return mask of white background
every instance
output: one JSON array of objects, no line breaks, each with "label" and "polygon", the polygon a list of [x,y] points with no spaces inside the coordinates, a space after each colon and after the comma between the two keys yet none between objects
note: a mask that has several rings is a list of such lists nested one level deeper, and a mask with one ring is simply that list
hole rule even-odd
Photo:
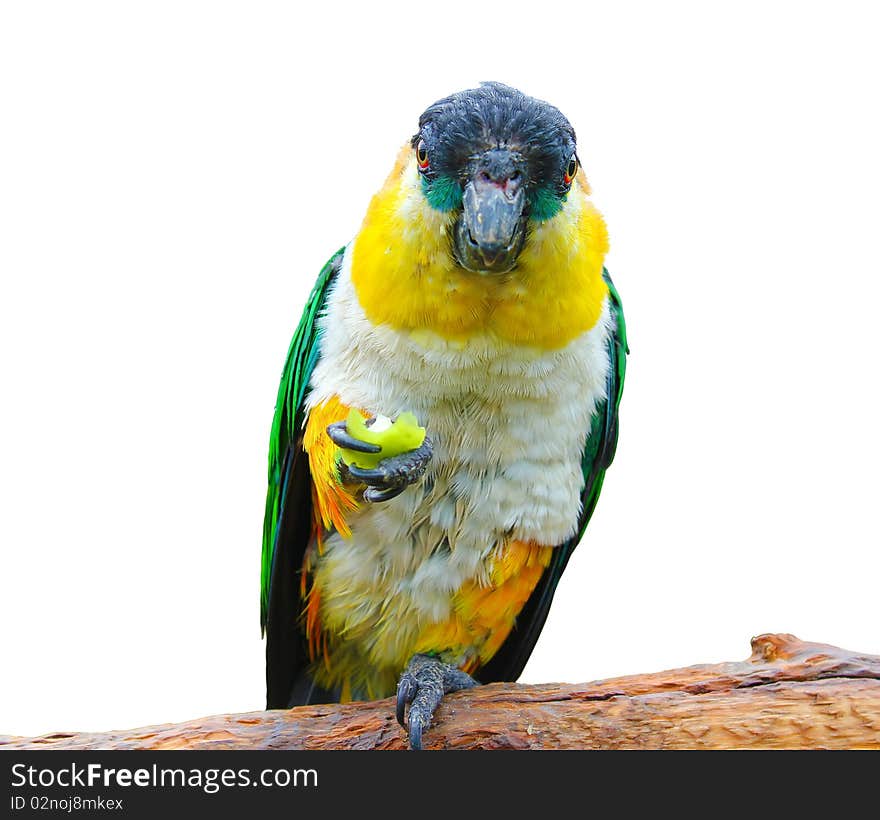
[{"label": "white background", "polygon": [[258,620],[258,579],[268,433],[283,357],[306,296],[322,263],[356,232],[367,204],[428,103],[485,79],[500,79],[560,106],[579,133],[579,153],[611,233],[610,269],[625,301],[632,348],[622,414],[620,448],[589,533],[571,562],[524,681],[581,680],[747,656],[750,636],[773,630],[880,654],[878,516],[879,190],[876,27],[867,3],[462,3],[338,4],[153,2],[4,3],[0,15],[0,373],[0,734],[119,728],[262,707],[264,670]]}]

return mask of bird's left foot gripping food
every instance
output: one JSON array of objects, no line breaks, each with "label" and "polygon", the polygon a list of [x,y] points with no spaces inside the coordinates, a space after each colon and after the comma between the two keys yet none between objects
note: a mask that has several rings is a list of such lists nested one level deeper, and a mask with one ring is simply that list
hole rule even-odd
[{"label": "bird's left foot gripping food", "polygon": [[409,412],[402,413],[394,422],[382,415],[367,420],[355,409],[351,409],[347,420],[328,425],[327,433],[340,450],[339,463],[340,475],[347,483],[361,483],[367,485],[363,496],[366,501],[373,503],[389,500],[396,497],[423,475],[433,454],[433,447],[424,427],[420,427],[414,414]]}]

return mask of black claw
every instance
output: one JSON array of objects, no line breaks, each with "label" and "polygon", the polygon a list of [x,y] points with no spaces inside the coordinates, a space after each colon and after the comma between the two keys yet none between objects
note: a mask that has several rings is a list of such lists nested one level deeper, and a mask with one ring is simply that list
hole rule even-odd
[{"label": "black claw", "polygon": [[327,427],[327,433],[337,446],[352,450],[358,452],[373,454],[381,452],[381,447],[378,445],[367,443],[353,437],[348,433],[345,421],[340,421],[332,424]]},{"label": "black claw", "polygon": [[416,719],[417,720],[411,720],[408,733],[410,742],[410,748],[413,750],[422,750],[422,725],[420,720]]},{"label": "black claw", "polygon": [[377,503],[391,500],[399,495],[406,489],[406,485],[399,485],[384,489],[369,487],[365,490],[363,496],[364,500],[370,503]]},{"label": "black claw", "polygon": [[386,471],[378,469],[361,468],[354,465],[349,465],[349,471],[352,476],[360,481],[369,484],[381,484],[386,482],[388,478]]},{"label": "black claw", "polygon": [[415,695],[416,688],[412,679],[405,675],[400,681],[398,686],[396,708],[396,717],[399,724],[406,730],[407,726],[405,719],[405,708],[407,704],[411,703]]}]

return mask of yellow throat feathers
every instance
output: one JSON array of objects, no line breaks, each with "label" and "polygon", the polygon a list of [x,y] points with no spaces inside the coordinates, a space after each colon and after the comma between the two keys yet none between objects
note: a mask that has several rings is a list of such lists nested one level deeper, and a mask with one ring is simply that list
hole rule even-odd
[{"label": "yellow throat feathers", "polygon": [[553,218],[530,226],[529,236],[514,270],[504,275],[472,273],[457,265],[451,253],[452,215],[434,210],[425,199],[411,147],[405,146],[383,188],[373,198],[353,247],[352,278],[360,303],[371,322],[410,332],[429,331],[447,340],[463,342],[474,334],[490,333],[509,343],[534,346],[545,350],[558,349],[594,326],[599,319],[607,289],[602,277],[603,259],[609,247],[603,218],[588,199],[589,188],[581,171],[560,212]]}]

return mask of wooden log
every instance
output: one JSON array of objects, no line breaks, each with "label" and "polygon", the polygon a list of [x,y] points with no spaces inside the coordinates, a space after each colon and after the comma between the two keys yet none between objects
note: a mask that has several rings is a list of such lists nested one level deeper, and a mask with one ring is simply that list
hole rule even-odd
[{"label": "wooden log", "polygon": [[[880,748],[880,656],[860,654],[822,644],[802,642],[789,634],[765,634],[752,639],[752,655],[744,661],[686,668],[582,684],[513,685],[496,683],[446,697],[424,739],[426,748],[465,749],[671,749],[788,748]],[[223,715],[126,731],[74,734],[60,733],[31,738],[0,736],[0,749],[404,749],[407,738],[395,721],[393,699],[376,702],[302,707],[296,709]]]}]

